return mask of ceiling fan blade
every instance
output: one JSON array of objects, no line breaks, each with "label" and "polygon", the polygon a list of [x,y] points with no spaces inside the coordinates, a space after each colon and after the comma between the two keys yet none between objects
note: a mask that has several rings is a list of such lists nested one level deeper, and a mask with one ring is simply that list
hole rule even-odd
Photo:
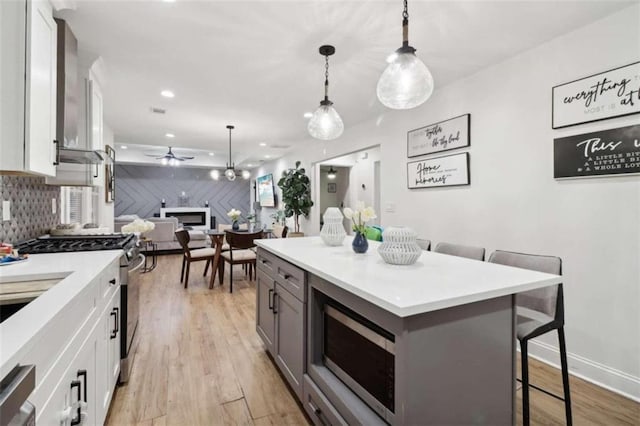
[{"label": "ceiling fan blade", "polygon": [[186,156],[182,156],[180,157],[175,157],[178,159],[182,161],[187,160],[191,160],[195,158],[195,157]]}]

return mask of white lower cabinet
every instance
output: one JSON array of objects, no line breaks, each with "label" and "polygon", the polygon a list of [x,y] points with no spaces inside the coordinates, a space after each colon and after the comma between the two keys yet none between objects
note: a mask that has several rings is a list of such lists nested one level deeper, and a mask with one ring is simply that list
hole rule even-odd
[{"label": "white lower cabinet", "polygon": [[[38,371],[36,366],[36,374],[42,375],[41,382],[29,399],[36,402],[36,425],[74,426],[79,425],[100,425],[104,424],[120,371],[120,289],[117,275],[118,271],[118,260],[107,268],[93,282],[91,291],[96,295],[95,309],[91,309],[89,314],[77,320],[83,324],[67,341],[59,343],[63,349],[57,359],[47,371]],[[48,383],[57,383],[53,387]],[[111,284],[115,278],[115,284]]]}]

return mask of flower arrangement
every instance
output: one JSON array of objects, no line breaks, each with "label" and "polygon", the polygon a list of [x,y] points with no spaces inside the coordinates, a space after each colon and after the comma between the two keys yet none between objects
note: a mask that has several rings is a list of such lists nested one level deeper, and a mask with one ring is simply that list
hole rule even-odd
[{"label": "flower arrangement", "polygon": [[377,217],[375,211],[372,207],[365,207],[364,202],[358,201],[354,210],[348,207],[344,208],[343,213],[346,218],[352,220],[353,225],[352,228],[353,230],[362,234],[365,234],[366,228],[366,222],[376,218]]},{"label": "flower arrangement", "polygon": [[137,233],[143,234],[154,229],[155,229],[155,223],[141,219],[135,219],[134,221],[121,227],[121,231],[124,233],[134,233],[139,232]]},{"label": "flower arrangement", "polygon": [[241,217],[241,211],[233,208],[227,213],[227,215],[230,219],[235,222],[236,221]]}]

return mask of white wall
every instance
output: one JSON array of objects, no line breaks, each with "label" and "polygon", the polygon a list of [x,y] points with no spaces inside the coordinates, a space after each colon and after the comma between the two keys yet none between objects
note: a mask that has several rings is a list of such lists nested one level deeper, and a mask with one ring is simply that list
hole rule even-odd
[{"label": "white wall", "polygon": [[[427,104],[411,111],[391,111],[369,122],[347,128],[338,142],[304,141],[296,153],[260,168],[261,172],[274,172],[276,176],[300,159],[307,168],[314,162],[381,144],[381,206],[396,208],[381,213],[382,225],[402,224],[415,228],[420,235],[435,241],[450,241],[486,247],[489,253],[496,248],[561,256],[564,263],[567,344],[572,372],[640,400],[640,178],[636,176],[557,181],[553,179],[553,138],[639,123],[640,115],[614,119],[557,130],[551,130],[551,88],[555,85],[638,61],[640,49],[640,6],[634,6],[537,47],[448,86],[438,88]],[[464,113],[471,113],[471,186],[414,190],[406,190],[406,131]],[[550,334],[531,347],[532,353],[557,364],[556,339]],[[316,219],[303,224],[306,233],[318,232]]]}]

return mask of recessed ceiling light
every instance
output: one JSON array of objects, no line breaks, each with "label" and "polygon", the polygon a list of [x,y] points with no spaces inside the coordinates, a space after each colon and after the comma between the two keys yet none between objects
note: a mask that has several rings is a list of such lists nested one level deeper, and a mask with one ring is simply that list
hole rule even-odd
[{"label": "recessed ceiling light", "polygon": [[251,164],[247,164],[247,167],[253,167],[253,165]]},{"label": "recessed ceiling light", "polygon": [[208,155],[210,156],[214,156],[214,153],[213,152],[209,152]]},{"label": "recessed ceiling light", "polygon": [[125,150],[129,148],[125,145],[121,145],[121,149],[125,149]]},{"label": "recessed ceiling light", "polygon": [[312,117],[313,115],[313,113],[311,112],[305,112],[303,116],[308,119]]},{"label": "recessed ceiling light", "polygon": [[267,145],[267,144],[263,142],[263,143],[258,144],[262,147],[268,146]]},{"label": "recessed ceiling light", "polygon": [[168,138],[174,138],[175,136],[176,135],[171,133],[167,133],[164,135]]},{"label": "recessed ceiling light", "polygon": [[272,157],[269,155],[265,155],[265,159],[266,158],[268,159]]},{"label": "recessed ceiling light", "polygon": [[161,94],[161,96],[168,98],[174,98],[175,96],[174,92],[173,92],[170,90],[162,90],[160,94]]}]

